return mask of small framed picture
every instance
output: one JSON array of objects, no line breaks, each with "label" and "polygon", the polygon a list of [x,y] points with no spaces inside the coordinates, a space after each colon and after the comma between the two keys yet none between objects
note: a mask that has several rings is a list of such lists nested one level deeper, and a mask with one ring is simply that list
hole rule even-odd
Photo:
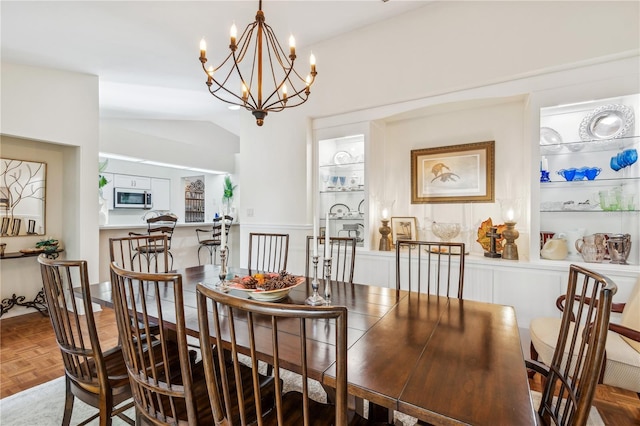
[{"label": "small framed picture", "polygon": [[390,225],[392,232],[392,243],[395,245],[398,240],[409,240],[409,241],[417,239],[417,221],[415,217],[391,217]]}]

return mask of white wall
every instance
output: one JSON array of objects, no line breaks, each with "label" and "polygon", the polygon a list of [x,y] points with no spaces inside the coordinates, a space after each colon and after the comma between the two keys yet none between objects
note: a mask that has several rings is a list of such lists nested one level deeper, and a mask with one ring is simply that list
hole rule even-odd
[{"label": "white wall", "polygon": [[[433,146],[495,139],[491,135],[504,139],[498,149],[499,175],[506,176],[504,147],[513,144],[512,155],[522,167],[522,180],[512,179],[515,191],[523,188],[523,198],[530,198],[532,152],[538,141],[536,115],[538,110],[531,105],[530,98],[535,93],[537,105],[553,98],[553,91],[579,84],[591,84],[588,97],[626,86],[628,93],[635,93],[633,80],[639,81],[637,67],[640,42],[639,4],[628,2],[435,2],[419,10],[312,46],[318,61],[318,74],[309,102],[300,107],[268,116],[263,127],[257,127],[249,113],[242,116],[240,177],[245,197],[241,201],[241,216],[246,210],[245,199],[269,207],[257,209],[249,224],[289,224],[293,229],[310,223],[309,215],[300,211],[300,204],[308,200],[312,163],[305,146],[309,132],[303,129],[306,117],[313,117],[313,130],[365,122],[386,122],[394,115],[432,106],[497,98],[519,98],[521,105],[508,111],[508,121],[492,115],[485,126],[480,121],[483,108],[461,115],[450,115],[442,125],[435,119],[392,124],[393,134],[404,140],[393,140],[387,132],[381,139],[389,149],[407,161],[403,167],[398,159],[392,166],[374,170],[393,185],[399,181],[397,209],[419,217],[425,215],[420,208],[406,202],[409,196],[407,183],[410,146]],[[467,219],[471,226],[484,216],[499,210],[492,206]],[[498,196],[506,193],[506,179],[497,178]],[[528,216],[521,242],[527,245]],[[371,186],[370,193],[383,192],[380,188]],[[620,63],[607,67],[606,63],[620,59]],[[458,105],[454,108],[469,108],[474,106]],[[574,98],[577,90],[568,90]],[[306,169],[300,170],[301,163],[306,163]]]},{"label": "white wall", "polygon": [[[5,137],[8,136],[58,144],[60,148],[52,147],[42,150],[42,157],[31,159],[47,162],[49,155],[46,151],[57,152],[50,157],[54,165],[60,154],[64,166],[61,173],[52,174],[53,183],[47,187],[47,198],[63,200],[59,216],[47,217],[47,233],[55,234],[65,245],[65,255],[69,258],[82,258],[97,266],[98,214],[96,183],[98,169],[98,78],[94,76],[55,70],[46,70],[46,82],[43,82],[44,69],[13,64],[1,63],[1,111],[2,117],[0,132],[3,136],[2,153],[5,152]],[[37,262],[33,258],[14,261],[2,261],[2,296],[5,297],[5,286],[20,286],[39,278]],[[29,238],[12,238],[8,245],[12,251],[34,246]],[[7,143],[7,151],[18,157],[27,154],[14,146],[10,149]],[[97,279],[97,268],[89,267],[90,279]],[[56,219],[60,217],[60,226],[56,229]],[[23,294],[31,299],[35,294]],[[12,137],[12,145],[16,144]]]},{"label": "white wall", "polygon": [[103,118],[100,121],[100,152],[125,154],[132,157],[155,161],[163,163],[182,165],[234,174],[235,166],[235,156],[239,151],[239,137],[209,122],[199,121],[111,119]]},{"label": "white wall", "polygon": [[62,239],[66,245],[68,257],[81,256],[90,261],[97,261],[95,246],[98,236],[96,192],[96,178],[98,170],[98,80],[96,76],[53,70],[46,70],[46,84],[42,84],[43,70],[39,68],[2,63],[2,89],[1,93],[2,119],[0,133],[18,137],[70,146],[79,148],[66,155],[70,162],[65,164],[65,183],[63,188],[53,188],[64,192],[65,201]]},{"label": "white wall", "polygon": [[[420,239],[435,239],[429,231],[431,221],[461,223],[465,234],[464,242],[474,251],[482,254],[482,248],[476,242],[476,231],[482,221],[491,217],[494,223],[503,223],[499,199],[520,197],[528,192],[529,180],[527,157],[523,155],[526,151],[524,136],[524,114],[526,99],[507,99],[490,102],[463,103],[457,111],[441,111],[436,107],[424,110],[423,115],[415,118],[387,122],[384,152],[385,164],[383,169],[385,176],[394,175],[394,179],[386,179],[384,183],[384,194],[396,202],[392,212],[393,216],[417,217],[419,230]],[[410,150],[479,142],[495,141],[495,203],[440,204],[411,204]],[[521,258],[527,258],[528,236],[526,226],[521,229],[518,245],[523,248],[520,252]],[[526,213],[529,209],[528,198],[524,198],[524,223],[527,224]]]}]

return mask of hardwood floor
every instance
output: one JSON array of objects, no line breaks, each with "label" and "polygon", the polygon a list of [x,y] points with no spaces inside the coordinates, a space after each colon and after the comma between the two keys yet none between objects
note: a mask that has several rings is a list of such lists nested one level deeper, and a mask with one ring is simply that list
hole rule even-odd
[{"label": "hardwood floor", "polygon": [[[35,313],[0,320],[0,399],[64,375],[61,357],[55,340],[49,319],[36,312]],[[621,426],[640,425],[640,398],[635,393],[604,385],[599,384],[594,403],[607,426]],[[115,345],[117,341],[117,331],[114,312],[108,308],[95,314],[101,341],[105,348]],[[533,390],[541,390],[540,376],[536,376],[528,382]]]}]

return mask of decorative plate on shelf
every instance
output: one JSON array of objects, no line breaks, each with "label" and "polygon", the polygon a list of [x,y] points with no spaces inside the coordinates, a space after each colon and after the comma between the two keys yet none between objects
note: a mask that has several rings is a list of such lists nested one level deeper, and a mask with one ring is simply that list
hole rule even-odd
[{"label": "decorative plate on shelf", "polygon": [[579,129],[580,136],[583,141],[602,140],[624,137],[634,125],[634,109],[624,105],[614,104],[601,106],[595,109],[582,119]]},{"label": "decorative plate on shelf", "polygon": [[344,151],[338,151],[334,156],[333,160],[335,164],[340,165],[352,163],[352,157],[348,152]]},{"label": "decorative plate on shelf", "polygon": [[338,203],[332,206],[329,211],[330,215],[334,217],[342,217],[346,215],[350,210],[348,206],[344,204]]},{"label": "decorative plate on shelf", "polygon": [[358,213],[362,215],[364,214],[364,201],[365,201],[364,199],[359,203],[358,208]]},{"label": "decorative plate on shelf", "polygon": [[557,152],[561,150],[563,141],[559,133],[555,130],[549,127],[540,127],[540,144],[543,148],[543,151],[551,153],[552,152]]}]

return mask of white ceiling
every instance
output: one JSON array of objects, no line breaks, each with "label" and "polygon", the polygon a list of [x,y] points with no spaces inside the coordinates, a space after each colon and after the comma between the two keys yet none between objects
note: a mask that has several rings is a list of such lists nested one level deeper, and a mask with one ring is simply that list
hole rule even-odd
[{"label": "white ceiling", "polygon": [[[208,46],[208,56],[211,62],[220,62],[228,51],[228,33],[231,23],[235,22],[240,31],[254,19],[259,4],[257,0],[209,1],[0,1],[1,61],[98,75],[100,79],[100,112],[102,117],[164,119],[209,120],[234,133],[239,134],[239,112],[230,110],[206,91],[204,75],[199,60],[199,40],[205,36]],[[407,0],[297,1],[264,0],[263,6],[266,22],[272,26],[282,44],[286,47],[289,34],[294,34],[299,49],[425,5],[426,0]],[[41,81],[33,84],[46,84],[46,73]],[[318,58],[318,65],[321,70],[322,58]]]}]

